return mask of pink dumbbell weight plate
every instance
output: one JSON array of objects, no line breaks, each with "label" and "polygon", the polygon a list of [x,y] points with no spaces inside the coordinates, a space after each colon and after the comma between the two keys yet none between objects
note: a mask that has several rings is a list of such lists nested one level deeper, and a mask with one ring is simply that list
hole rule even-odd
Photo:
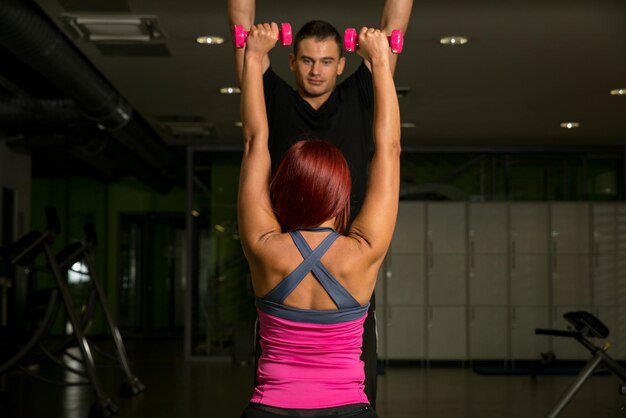
[{"label": "pink dumbbell weight plate", "polygon": [[[249,31],[246,31],[242,25],[233,25],[233,41],[236,48],[244,48],[246,41]],[[290,23],[281,23],[279,31],[279,40],[283,46],[291,45],[292,41],[292,31]]]},{"label": "pink dumbbell weight plate", "polygon": [[[358,46],[357,37],[357,32],[355,28],[347,28],[344,33],[344,47],[346,51],[350,52],[354,52]],[[396,54],[400,54],[403,49],[403,41],[404,41],[402,33],[400,30],[393,30],[390,37],[388,37],[389,43],[392,53]]]}]

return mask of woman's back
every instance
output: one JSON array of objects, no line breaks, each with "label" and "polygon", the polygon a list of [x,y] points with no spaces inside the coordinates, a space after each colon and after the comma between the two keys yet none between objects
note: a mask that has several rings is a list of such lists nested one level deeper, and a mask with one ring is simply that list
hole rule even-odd
[{"label": "woman's back", "polygon": [[[299,261],[289,273],[266,293],[257,296],[257,308],[259,315],[262,353],[258,365],[258,381],[252,401],[271,406],[300,409],[332,407],[342,405],[368,402],[363,389],[364,374],[363,365],[360,359],[362,341],[363,325],[369,304],[358,302],[325,265],[323,259],[341,237],[333,229],[321,228],[313,231],[295,231],[287,234],[300,255]],[[311,291],[313,280],[325,294],[326,298],[318,298],[319,291]],[[331,309],[323,309],[329,300],[333,305]],[[258,277],[253,283],[263,279]]]},{"label": "woman's back", "polygon": [[[339,236],[333,244],[322,257],[321,261],[343,287],[362,305],[368,302],[374,289],[376,277],[380,263],[373,263],[370,256],[359,241],[353,237]],[[275,287],[303,261],[303,256],[299,251],[289,233],[280,233],[267,237],[259,252],[250,264],[252,275],[252,281],[256,297],[263,296]],[[313,274],[309,273],[285,300],[285,305],[305,309],[317,309],[330,310],[338,308]],[[301,235],[311,248],[316,248],[328,235],[328,233],[301,230]]]}]

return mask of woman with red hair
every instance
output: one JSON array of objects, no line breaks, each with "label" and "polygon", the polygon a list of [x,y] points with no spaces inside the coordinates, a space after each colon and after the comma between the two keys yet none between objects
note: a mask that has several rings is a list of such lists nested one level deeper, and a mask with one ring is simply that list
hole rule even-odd
[{"label": "woman with red hair", "polygon": [[243,418],[296,416],[300,417],[343,416],[377,417],[364,392],[364,369],[360,359],[363,325],[380,266],[390,244],[396,219],[399,194],[400,124],[398,103],[390,65],[387,38],[383,31],[364,28],[359,33],[359,54],[371,63],[374,92],[374,147],[365,200],[362,209],[348,228],[350,192],[349,168],[342,154],[335,146],[321,140],[300,141],[288,149],[271,180],[271,163],[268,148],[268,124],[263,94],[262,61],[278,40],[278,26],[273,23],[253,26],[247,39],[242,80],[241,110],[244,138],[244,148],[241,167],[238,206],[239,231],[244,252],[249,263],[260,324],[261,355],[257,372],[258,383],[248,407],[243,414]]}]

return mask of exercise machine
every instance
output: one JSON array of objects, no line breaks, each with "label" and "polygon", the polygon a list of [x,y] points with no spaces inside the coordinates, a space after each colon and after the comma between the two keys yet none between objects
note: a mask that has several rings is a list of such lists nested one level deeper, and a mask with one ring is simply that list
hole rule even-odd
[{"label": "exercise machine", "polygon": [[[34,377],[49,383],[59,383],[35,374],[23,366],[33,363],[35,347],[54,360],[56,364],[86,379],[82,384],[89,384],[95,393],[96,400],[90,409],[89,416],[96,418],[110,417],[119,411],[118,407],[104,391],[97,374],[91,348],[85,336],[83,322],[77,313],[70,291],[56,257],[52,251],[51,247],[60,230],[58,216],[55,209],[47,205],[46,209],[47,229],[43,232],[33,231],[6,247],[0,248],[0,253],[8,263],[28,270],[38,268],[34,260],[43,253],[47,262],[46,266],[42,268],[51,272],[56,285],[49,294],[43,322],[28,339],[25,334],[29,331],[24,331],[19,339],[11,338],[20,333],[10,331],[3,336],[3,340],[0,345],[5,347],[9,358],[0,365],[0,375],[16,367]],[[52,356],[50,351],[45,349],[41,342],[52,324],[56,316],[58,305],[64,306],[67,319],[72,327],[72,335],[79,350],[81,363],[85,371],[70,368]],[[27,343],[16,350],[10,346],[16,342],[20,344],[23,340]]]},{"label": "exercise machine", "polygon": [[[106,296],[98,279],[97,279],[94,259],[93,254],[93,250],[97,243],[97,237],[95,228],[92,223],[86,223],[84,229],[85,233],[85,237],[84,241],[77,241],[70,244],[55,256],[60,269],[63,271],[70,271],[76,262],[85,262],[90,280],[91,288],[90,296],[85,310],[88,314],[84,317],[90,320],[93,316],[94,298],[98,303],[103,313],[116,349],[116,358],[126,378],[120,389],[120,395],[128,397],[136,396],[145,390],[144,386],[138,378],[132,373],[126,350],[119,330],[109,310]],[[83,329],[85,330],[91,325],[87,321],[83,321]],[[97,346],[93,349],[97,350]]]},{"label": "exercise machine", "polygon": [[620,395],[626,395],[626,370],[606,352],[611,345],[606,341],[602,346],[596,346],[589,338],[607,338],[610,332],[608,328],[596,317],[590,313],[585,311],[572,311],[564,314],[563,317],[574,327],[570,330],[536,329],[535,333],[539,335],[548,335],[552,336],[572,338],[585,347],[592,354],[592,358],[588,361],[578,374],[574,381],[561,396],[557,403],[548,414],[545,415],[546,418],[554,418],[558,416],[590,376],[595,372],[598,367],[603,366],[614,374],[621,380],[618,388]]}]

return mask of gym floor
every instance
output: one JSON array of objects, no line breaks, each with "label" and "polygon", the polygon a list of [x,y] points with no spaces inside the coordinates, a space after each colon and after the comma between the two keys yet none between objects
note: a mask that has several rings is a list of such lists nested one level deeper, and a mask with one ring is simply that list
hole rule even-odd
[{"label": "gym floor", "polygon": [[[451,417],[510,418],[543,417],[575,376],[540,376],[535,379],[528,376],[485,376],[474,373],[470,367],[395,367],[387,367],[384,375],[379,376],[378,411],[381,418],[447,418]],[[119,407],[118,418],[213,417],[238,418],[251,394],[252,368],[219,361],[184,362],[182,343],[176,340],[146,341],[130,341],[126,343],[135,373],[146,386],[146,391],[136,398],[119,398],[117,391],[122,381],[122,375],[118,368],[99,366],[98,371],[103,387]],[[20,372],[0,377],[0,418],[86,418],[94,397],[90,388],[85,386],[59,387],[36,381]],[[588,380],[560,417],[568,418],[595,418],[626,417],[626,412],[621,412],[620,407],[626,404],[626,398],[618,395],[618,379],[612,375],[597,375]]]}]

